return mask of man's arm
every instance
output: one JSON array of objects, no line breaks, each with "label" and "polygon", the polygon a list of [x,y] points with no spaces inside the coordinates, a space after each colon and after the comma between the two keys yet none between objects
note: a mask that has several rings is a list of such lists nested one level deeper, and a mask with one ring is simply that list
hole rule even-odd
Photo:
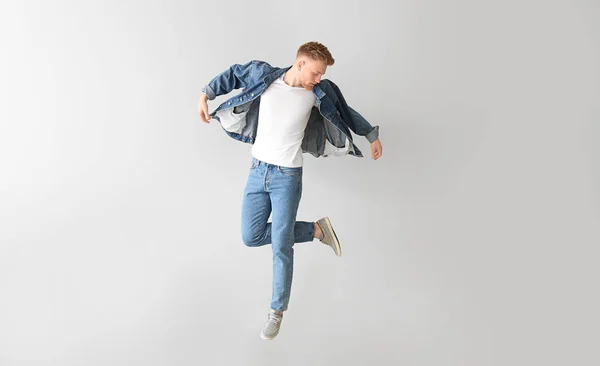
[{"label": "man's arm", "polygon": [[209,113],[207,100],[214,100],[217,96],[229,93],[233,90],[246,87],[250,83],[251,79],[250,78],[253,67],[261,63],[260,61],[254,60],[242,65],[236,63],[223,72],[212,79],[207,85],[202,88],[202,93],[198,103],[198,113],[201,120],[208,123],[211,118]]},{"label": "man's arm", "polygon": [[379,126],[372,126],[365,118],[352,108],[349,106],[347,106],[348,110],[350,113],[351,118],[354,123],[354,132],[358,135],[365,136],[367,140],[371,143],[378,139],[379,135]]},{"label": "man's arm", "polygon": [[342,118],[353,132],[358,135],[363,136],[371,143],[371,147],[372,159],[377,160],[382,154],[382,146],[379,137],[379,126],[374,127],[359,113],[348,105],[338,86],[330,80],[328,81],[337,97],[337,101],[336,106]]},{"label": "man's arm", "polygon": [[348,105],[339,87],[329,79],[328,82],[336,95],[337,99],[336,106],[342,118],[354,133],[360,136],[365,136],[370,143],[378,139],[379,135],[379,126],[374,127],[359,113]]},{"label": "man's arm", "polygon": [[252,68],[259,63],[259,61],[253,60],[243,65],[239,64],[234,64],[226,70],[212,79],[207,85],[202,88],[202,91],[206,96],[208,100],[212,100],[221,95],[226,94],[236,89],[243,88],[249,84],[251,76]]}]

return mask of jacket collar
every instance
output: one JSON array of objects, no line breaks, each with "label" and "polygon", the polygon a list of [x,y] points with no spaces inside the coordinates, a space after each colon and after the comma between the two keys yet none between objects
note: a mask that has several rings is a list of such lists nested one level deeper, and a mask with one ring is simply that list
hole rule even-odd
[{"label": "jacket collar", "polygon": [[269,74],[265,76],[263,80],[267,86],[269,85],[277,79],[293,66],[288,66],[290,67],[283,68],[279,68]]},{"label": "jacket collar", "polygon": [[[294,65],[290,65],[290,66],[284,68],[280,68],[271,73],[266,76],[265,75],[264,81],[266,85],[269,85],[278,78],[291,68]],[[318,99],[322,99],[326,94],[325,93],[320,86],[320,82],[319,84],[314,85],[312,90]]]},{"label": "jacket collar", "polygon": [[319,84],[314,85],[312,89],[313,93],[317,96],[318,99],[322,99],[326,94],[325,93],[320,86]]}]

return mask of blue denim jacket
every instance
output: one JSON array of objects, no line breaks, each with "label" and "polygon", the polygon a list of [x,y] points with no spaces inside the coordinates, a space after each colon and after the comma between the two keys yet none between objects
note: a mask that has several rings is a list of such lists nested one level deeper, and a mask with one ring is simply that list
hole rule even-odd
[{"label": "blue denim jacket", "polygon": [[[233,90],[242,88],[242,92],[228,99],[212,112],[211,116],[220,122],[226,133],[231,137],[237,140],[252,144],[256,137],[258,122],[258,113],[261,95],[270,84],[292,67],[282,68],[274,67],[263,61],[253,60],[243,65],[235,64],[228,69],[211,80],[202,90],[207,96],[209,100],[214,100],[217,96],[229,93]],[[366,137],[369,142],[375,141],[379,135],[379,126],[374,127],[356,111],[347,104],[338,86],[326,78],[314,86],[312,90],[316,97],[316,105],[311,112],[302,143],[302,151],[307,152],[316,157],[330,155],[344,155],[349,154],[359,157],[363,156],[361,152],[353,142],[350,130],[358,135]],[[224,115],[228,116],[227,125],[221,120]]]}]

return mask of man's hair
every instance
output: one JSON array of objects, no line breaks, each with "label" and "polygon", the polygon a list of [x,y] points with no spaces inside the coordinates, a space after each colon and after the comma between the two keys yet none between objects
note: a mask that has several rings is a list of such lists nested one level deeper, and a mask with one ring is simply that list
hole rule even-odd
[{"label": "man's hair", "polygon": [[327,47],[322,44],[318,42],[307,42],[299,47],[297,52],[297,56],[304,55],[309,57],[315,60],[320,60],[325,62],[329,66],[333,65],[335,61]]}]

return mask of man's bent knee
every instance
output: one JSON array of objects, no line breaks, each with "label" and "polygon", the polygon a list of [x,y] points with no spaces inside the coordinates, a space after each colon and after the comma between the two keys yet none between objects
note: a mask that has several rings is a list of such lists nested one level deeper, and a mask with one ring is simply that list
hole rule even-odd
[{"label": "man's bent knee", "polygon": [[249,247],[255,247],[260,245],[261,241],[261,237],[255,233],[250,232],[250,233],[243,232],[242,235],[242,240],[244,244],[245,245]]}]

